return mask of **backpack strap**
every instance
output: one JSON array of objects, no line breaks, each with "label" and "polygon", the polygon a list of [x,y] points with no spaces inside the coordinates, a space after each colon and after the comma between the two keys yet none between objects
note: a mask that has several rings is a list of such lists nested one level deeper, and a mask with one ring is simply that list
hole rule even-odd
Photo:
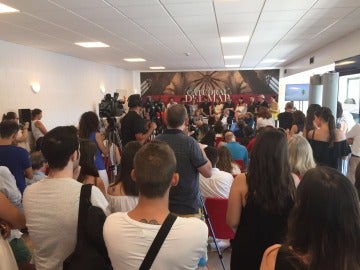
[{"label": "backpack strap", "polygon": [[170,230],[177,217],[178,216],[172,215],[170,212],[162,225],[159,230],[148,251],[139,269],[140,270],[146,270],[150,269],[160,249]]}]

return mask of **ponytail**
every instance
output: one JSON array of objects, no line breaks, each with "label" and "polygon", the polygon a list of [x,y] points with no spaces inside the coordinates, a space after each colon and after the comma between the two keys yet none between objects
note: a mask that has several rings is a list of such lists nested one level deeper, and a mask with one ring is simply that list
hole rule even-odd
[{"label": "ponytail", "polygon": [[320,110],[315,113],[316,116],[321,118],[326,122],[328,123],[329,133],[330,138],[329,141],[329,147],[333,147],[333,146],[335,139],[335,130],[336,128],[335,123],[335,119],[331,111],[328,107],[322,107]]},{"label": "ponytail", "polygon": [[335,139],[335,130],[336,128],[335,123],[335,119],[333,115],[331,115],[333,114],[329,115],[328,120],[329,133],[330,137],[329,144],[330,142],[329,147],[333,147],[333,146]]}]

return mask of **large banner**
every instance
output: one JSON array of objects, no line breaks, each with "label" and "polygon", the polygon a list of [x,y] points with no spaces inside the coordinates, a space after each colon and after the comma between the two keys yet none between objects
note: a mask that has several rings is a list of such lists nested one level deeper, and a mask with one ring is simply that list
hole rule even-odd
[{"label": "large banner", "polygon": [[161,97],[165,95],[169,97],[171,96],[178,97],[185,97],[187,102],[195,98],[197,101],[201,101],[201,97],[208,96],[212,102],[216,98],[220,98],[223,102],[229,94],[232,97],[243,95],[247,96],[263,94],[267,96],[277,96],[279,89],[279,69],[273,70],[248,70],[226,71],[204,71],[182,72],[148,72],[140,73],[141,87],[141,93],[143,97],[148,96],[152,96]]}]

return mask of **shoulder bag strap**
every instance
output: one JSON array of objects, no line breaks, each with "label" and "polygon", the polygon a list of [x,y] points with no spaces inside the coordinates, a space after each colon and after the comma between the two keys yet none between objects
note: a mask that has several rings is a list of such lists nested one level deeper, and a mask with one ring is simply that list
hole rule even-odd
[{"label": "shoulder bag strap", "polygon": [[82,248],[84,240],[85,228],[85,226],[87,218],[87,210],[89,206],[90,201],[91,191],[92,185],[88,184],[86,185],[82,185],[80,194],[79,207],[78,217],[77,236],[77,241],[76,245],[75,250],[79,252]]},{"label": "shoulder bag strap", "polygon": [[169,214],[160,228],[148,251],[139,269],[140,270],[146,270],[150,269],[160,249],[170,230],[177,217],[178,216],[172,215],[170,212]]}]

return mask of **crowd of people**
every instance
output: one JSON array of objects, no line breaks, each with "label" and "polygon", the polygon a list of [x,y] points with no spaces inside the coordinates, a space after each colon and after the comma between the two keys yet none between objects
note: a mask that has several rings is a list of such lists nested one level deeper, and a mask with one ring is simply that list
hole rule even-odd
[{"label": "crowd of people", "polygon": [[[63,269],[64,262],[77,247],[79,224],[79,208],[82,201],[82,186],[91,185],[89,202],[107,217],[100,225],[103,232],[98,235],[106,249],[103,254],[97,242],[88,242],[109,264],[103,269],[138,269],[148,258],[161,232],[169,231],[162,244],[158,244],[158,252],[150,263],[153,269],[195,269],[206,264],[209,241],[208,228],[203,218],[203,201],[207,198],[220,198],[229,200],[225,221],[236,235],[231,241],[231,256],[230,269],[360,269],[360,206],[359,202],[360,182],[360,125],[348,123],[343,119],[341,109],[334,115],[330,108],[311,103],[306,113],[296,110],[291,102],[286,104],[285,111],[280,113],[275,96],[266,100],[265,96],[250,97],[248,103],[241,96],[236,103],[228,96],[223,103],[219,97],[213,103],[206,96],[200,104],[194,98],[188,105],[183,98],[178,104],[172,96],[159,116],[166,129],[159,131],[158,125],[150,118],[139,94],[128,97],[129,111],[120,121],[121,146],[105,137],[106,133],[97,114],[91,111],[81,114],[78,126],[61,126],[48,131],[41,121],[42,113],[40,109],[32,110],[32,123],[20,123],[16,112],[5,113],[0,126],[0,209],[1,246],[6,252],[0,262],[1,269]],[[118,168],[115,179],[109,178],[109,156],[116,156],[112,162]],[[31,242],[31,251],[21,234],[28,234]]]}]

